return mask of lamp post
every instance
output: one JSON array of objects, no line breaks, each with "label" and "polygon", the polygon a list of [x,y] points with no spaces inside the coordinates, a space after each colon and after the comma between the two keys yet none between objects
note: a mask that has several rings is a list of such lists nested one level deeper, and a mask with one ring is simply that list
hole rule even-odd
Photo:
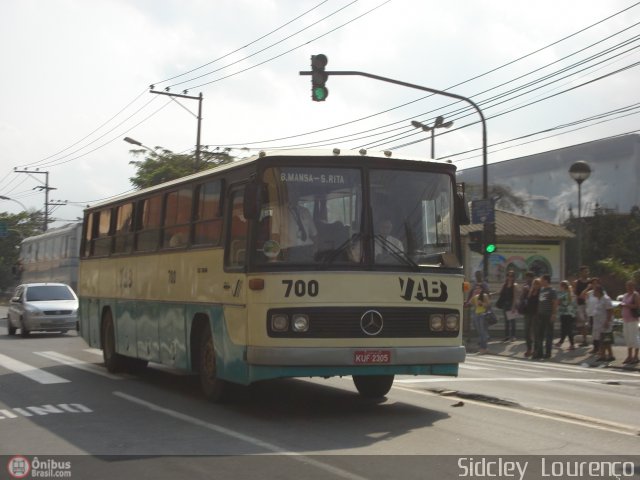
[{"label": "lamp post", "polygon": [[17,200],[6,196],[0,195],[0,199],[3,200],[9,200],[17,203],[22,207],[24,211],[26,211],[28,210],[26,206],[21,202]]},{"label": "lamp post", "polygon": [[576,181],[578,185],[578,269],[582,264],[582,244],[583,228],[581,212],[581,186],[584,181],[589,178],[591,171],[590,167],[586,161],[576,161],[570,166],[569,173],[572,179]]},{"label": "lamp post", "polygon": [[431,159],[435,159],[435,146],[434,135],[435,129],[440,128],[449,128],[453,125],[453,121],[444,122],[444,118],[442,116],[438,116],[435,121],[433,126],[429,126],[425,125],[420,122],[414,120],[410,123],[416,128],[420,128],[426,132],[431,132]]},{"label": "lamp post", "polygon": [[128,143],[132,144],[133,145],[139,146],[155,154],[155,150],[149,147],[134,139],[129,137],[125,137],[123,140]]}]

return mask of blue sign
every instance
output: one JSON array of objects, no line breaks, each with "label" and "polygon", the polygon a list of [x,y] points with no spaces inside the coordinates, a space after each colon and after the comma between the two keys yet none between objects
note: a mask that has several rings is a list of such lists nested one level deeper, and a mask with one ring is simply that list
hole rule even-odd
[{"label": "blue sign", "polygon": [[495,210],[494,203],[492,199],[484,199],[482,200],[476,200],[472,201],[472,223],[474,224],[495,223]]}]

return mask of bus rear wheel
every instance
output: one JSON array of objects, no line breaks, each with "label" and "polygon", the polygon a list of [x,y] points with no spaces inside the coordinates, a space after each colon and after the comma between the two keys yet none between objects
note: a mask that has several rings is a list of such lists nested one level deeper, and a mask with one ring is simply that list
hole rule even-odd
[{"label": "bus rear wheel", "polygon": [[111,312],[107,311],[104,315],[103,320],[102,334],[103,350],[103,357],[105,366],[110,373],[117,373],[123,371],[126,365],[125,357],[117,353],[116,352],[115,330]]},{"label": "bus rear wheel", "polygon": [[223,402],[227,399],[228,395],[229,386],[227,382],[217,377],[216,357],[212,334],[209,327],[205,327],[201,339],[199,361],[199,372],[201,387],[205,397],[210,401],[218,403]]},{"label": "bus rear wheel", "polygon": [[394,375],[354,375],[353,378],[354,383],[360,395],[366,398],[383,398],[390,390],[394,380]]}]

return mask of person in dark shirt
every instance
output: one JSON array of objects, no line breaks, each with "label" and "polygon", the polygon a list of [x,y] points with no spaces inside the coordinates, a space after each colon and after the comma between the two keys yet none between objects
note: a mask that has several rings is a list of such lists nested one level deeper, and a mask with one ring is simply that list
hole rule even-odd
[{"label": "person in dark shirt", "polygon": [[[534,354],[532,358],[536,359],[545,358],[550,358],[553,340],[553,326],[557,313],[558,303],[556,290],[550,284],[550,274],[545,274],[540,277],[541,287],[538,296],[538,308],[537,315]],[[544,353],[543,350],[543,340],[544,342]]]}]

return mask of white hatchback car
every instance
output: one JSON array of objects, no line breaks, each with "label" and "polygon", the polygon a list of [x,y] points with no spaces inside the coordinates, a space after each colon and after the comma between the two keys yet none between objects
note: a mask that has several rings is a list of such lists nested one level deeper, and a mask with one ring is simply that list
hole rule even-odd
[{"label": "white hatchback car", "polygon": [[18,286],[10,302],[7,314],[8,330],[9,335],[15,335],[17,329],[21,329],[21,336],[26,337],[32,331],[57,331],[63,333],[76,328],[78,317],[78,298],[71,287],[62,283],[31,283]]}]

